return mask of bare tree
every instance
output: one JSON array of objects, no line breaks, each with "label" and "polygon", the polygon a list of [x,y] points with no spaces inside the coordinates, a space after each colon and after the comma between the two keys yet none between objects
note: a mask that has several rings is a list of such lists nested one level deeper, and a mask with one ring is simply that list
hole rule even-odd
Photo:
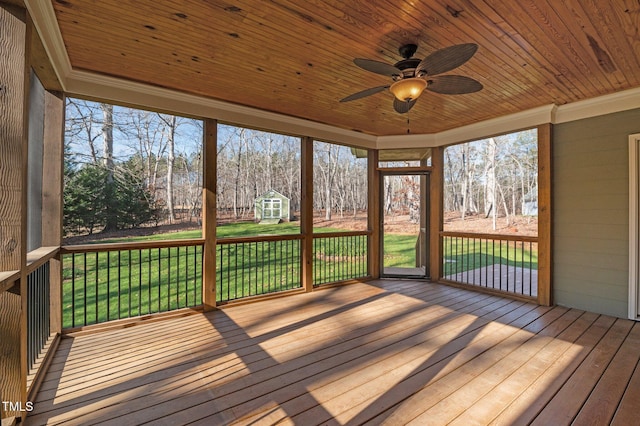
[{"label": "bare tree", "polygon": [[170,223],[175,222],[174,201],[174,173],[175,151],[175,140],[177,125],[177,117],[173,115],[169,115],[157,114],[166,127],[167,159],[166,186],[166,204],[168,212],[168,219]]},{"label": "bare tree", "polygon": [[[98,165],[98,155],[96,145],[96,140],[102,135],[101,131],[96,130],[98,124],[92,112],[94,105],[82,100],[71,98],[67,98],[66,116],[65,125],[65,137],[67,145],[72,144],[74,141],[79,144],[88,146],[89,150],[89,155],[92,164]],[[77,149],[72,152],[75,155],[85,156],[85,150]]]},{"label": "bare tree", "polygon": [[319,171],[323,189],[323,196],[325,215],[325,220],[331,220],[332,216],[332,196],[335,176],[338,170],[337,166],[339,159],[339,146],[331,144],[319,142],[314,142],[314,154],[317,160],[314,164],[314,170]]},{"label": "bare tree", "polygon": [[525,197],[535,194],[537,182],[537,148],[535,131],[526,131],[513,134],[499,136],[479,141],[452,146],[445,149],[445,184],[444,205],[446,211],[458,211],[463,220],[468,213],[478,212],[478,205],[483,207],[485,218],[491,216],[496,230],[498,217],[505,217],[507,224],[511,223],[513,216],[522,210]]}]

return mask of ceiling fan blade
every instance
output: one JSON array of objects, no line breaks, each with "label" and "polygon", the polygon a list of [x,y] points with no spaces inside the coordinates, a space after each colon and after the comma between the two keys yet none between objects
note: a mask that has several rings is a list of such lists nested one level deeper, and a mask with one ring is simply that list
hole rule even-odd
[{"label": "ceiling fan blade", "polygon": [[392,65],[383,62],[367,59],[360,58],[356,58],[353,62],[358,66],[368,71],[387,76],[402,75],[402,72],[397,68]]},{"label": "ceiling fan blade", "polygon": [[346,102],[351,101],[372,95],[380,92],[391,87],[388,85],[384,85],[386,86],[380,86],[367,89],[350,95],[340,100],[340,102]]},{"label": "ceiling fan blade", "polygon": [[431,54],[421,61],[415,70],[416,74],[425,73],[429,76],[440,74],[454,69],[460,66],[469,60],[476,52],[478,48],[477,44],[472,43],[456,45],[441,49]]},{"label": "ceiling fan blade", "polygon": [[475,79],[469,77],[456,75],[446,75],[442,76],[437,76],[428,80],[427,90],[437,93],[454,95],[457,94],[464,94],[477,92],[483,89],[483,85]]},{"label": "ceiling fan blade", "polygon": [[401,101],[394,97],[394,104],[393,104],[395,111],[401,114],[407,113],[415,104],[417,100],[416,99],[409,101]]}]

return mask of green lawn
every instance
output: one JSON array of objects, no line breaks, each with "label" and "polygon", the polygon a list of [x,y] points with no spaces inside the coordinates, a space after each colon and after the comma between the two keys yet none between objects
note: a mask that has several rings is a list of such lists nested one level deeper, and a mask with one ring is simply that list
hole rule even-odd
[{"label": "green lawn", "polygon": [[[177,309],[201,304],[202,256],[201,246],[116,251],[69,255],[63,255],[63,323],[65,328]],[[216,262],[218,302],[301,287],[300,254],[300,241],[290,240],[226,244],[222,241],[217,247]],[[314,282],[318,284],[366,275],[366,237],[346,237],[342,238],[318,238],[314,243]],[[276,225],[261,225],[251,222],[223,225],[217,228],[218,239],[264,235],[299,235],[298,223],[284,223]],[[201,230],[186,231],[98,241],[104,243],[192,239],[201,238]],[[338,232],[341,229],[319,228],[317,233]]]},{"label": "green lawn", "polygon": [[383,267],[414,268],[416,267],[416,255],[415,248],[417,237],[416,235],[396,234],[384,234],[384,246]]},{"label": "green lawn", "polygon": [[[200,305],[202,301],[202,246],[196,245],[190,247],[114,251],[63,256],[63,323],[65,328]],[[264,241],[228,244],[223,241],[217,245],[216,264],[218,302],[301,287],[300,239],[278,241]],[[367,276],[367,236],[323,238],[322,233],[342,231],[340,229],[320,228],[313,244],[314,259],[313,266],[314,285]],[[511,248],[508,256],[506,246],[489,246],[453,240],[444,243],[444,275],[497,263],[537,268],[537,252]],[[298,223],[284,223],[276,225],[261,225],[251,222],[223,225],[217,228],[218,239],[264,235],[299,235]],[[384,236],[385,252],[384,267],[415,267],[415,235],[388,234]],[[101,243],[172,240],[201,238],[201,230],[194,230],[139,237],[112,239]]]},{"label": "green lawn", "polygon": [[124,243],[129,242],[152,241],[181,240],[179,239],[195,239],[202,238],[202,231],[198,229],[196,230],[191,230],[156,234],[145,236],[126,237],[118,238],[106,239],[93,242],[91,243]]}]

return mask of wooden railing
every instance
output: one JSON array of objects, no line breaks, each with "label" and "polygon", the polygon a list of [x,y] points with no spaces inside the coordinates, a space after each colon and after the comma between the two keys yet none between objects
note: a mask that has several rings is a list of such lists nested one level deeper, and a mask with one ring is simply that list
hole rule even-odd
[{"label": "wooden railing", "polygon": [[28,371],[27,386],[29,391],[35,379],[39,375],[44,357],[50,348],[56,333],[51,324],[52,315],[51,308],[53,301],[51,287],[52,280],[51,271],[51,261],[57,257],[59,251],[58,247],[43,247],[28,253],[27,258],[26,312],[27,322],[27,329],[26,333],[27,343],[27,367]]},{"label": "wooden railing", "polygon": [[[142,316],[184,308],[198,307],[202,305],[203,239],[150,242],[95,244],[61,247],[61,254],[63,273],[62,293],[63,329],[69,329],[116,320]],[[216,303],[222,304],[241,299],[292,290],[302,289],[302,235],[272,235],[218,239],[216,243]],[[368,276],[367,254],[368,232],[316,233],[313,238],[313,285],[317,285],[360,278]]]},{"label": "wooden railing", "polygon": [[243,298],[296,289],[302,287],[301,273],[301,235],[274,235],[269,236],[247,237],[218,239],[216,250],[216,290],[217,302],[223,303]]},{"label": "wooden railing", "polygon": [[537,297],[538,289],[537,271],[538,267],[538,237],[522,236],[466,233],[454,232],[441,232],[443,251],[442,277],[446,281],[461,283],[533,298]]},{"label": "wooden railing", "polygon": [[202,250],[204,239],[86,245],[78,246],[69,246],[61,248],[63,265],[63,289],[62,293],[63,313],[63,328],[72,328],[114,320],[135,317],[189,307],[196,307],[202,305]]},{"label": "wooden railing", "polygon": [[321,233],[313,235],[313,285],[318,286],[324,284],[365,277],[369,275],[367,261],[368,231],[355,231],[351,232]]}]

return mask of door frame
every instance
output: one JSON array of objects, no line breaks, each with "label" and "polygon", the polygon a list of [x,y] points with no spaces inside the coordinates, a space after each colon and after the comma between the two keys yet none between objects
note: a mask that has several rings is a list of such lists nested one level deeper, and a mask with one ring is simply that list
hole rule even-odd
[{"label": "door frame", "polygon": [[[380,235],[379,242],[379,251],[380,277],[385,278],[430,279],[430,273],[430,201],[430,170],[411,168],[404,170],[397,167],[392,169],[379,169],[379,190],[380,198],[379,209],[380,221],[378,226]],[[424,223],[420,224],[419,236],[424,233],[424,241],[421,247],[425,252],[420,256],[424,258],[424,274],[419,275],[401,274],[393,274],[385,273],[384,258],[384,201],[385,192],[384,184],[387,176],[420,176],[420,209],[421,223],[424,216]]]},{"label": "door frame", "polygon": [[634,320],[640,320],[640,304],[638,300],[640,293],[640,226],[640,133],[629,135],[629,240],[629,273],[628,296],[628,318]]}]

